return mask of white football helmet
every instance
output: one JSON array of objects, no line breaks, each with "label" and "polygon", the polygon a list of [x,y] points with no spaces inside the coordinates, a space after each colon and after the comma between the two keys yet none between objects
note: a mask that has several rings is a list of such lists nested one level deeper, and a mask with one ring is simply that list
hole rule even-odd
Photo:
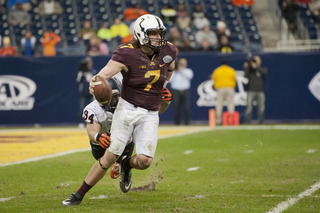
[{"label": "white football helmet", "polygon": [[[157,16],[149,14],[141,16],[135,21],[133,28],[134,30],[134,38],[138,40],[140,44],[140,45],[144,45],[147,46],[153,50],[156,51],[160,49],[166,45],[166,38],[165,40],[166,29],[161,19]],[[158,40],[160,45],[159,46],[155,46],[151,44],[148,34],[151,31],[160,31],[161,40],[156,39]]]}]

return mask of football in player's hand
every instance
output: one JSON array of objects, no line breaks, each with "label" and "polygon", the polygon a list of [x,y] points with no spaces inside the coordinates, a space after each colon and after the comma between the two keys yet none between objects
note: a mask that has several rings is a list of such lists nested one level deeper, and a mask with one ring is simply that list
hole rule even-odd
[{"label": "football in player's hand", "polygon": [[93,81],[94,89],[94,96],[97,101],[101,104],[107,106],[110,104],[112,96],[112,89],[108,81],[103,78],[102,77],[97,75],[95,79],[97,80],[94,83]]}]

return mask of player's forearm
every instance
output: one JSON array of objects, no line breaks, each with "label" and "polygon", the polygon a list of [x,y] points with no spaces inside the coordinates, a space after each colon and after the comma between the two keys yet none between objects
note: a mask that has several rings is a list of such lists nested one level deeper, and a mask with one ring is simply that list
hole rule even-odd
[{"label": "player's forearm", "polygon": [[100,134],[101,126],[98,124],[87,124],[87,134],[91,142],[97,143],[96,140],[96,136],[99,132]]},{"label": "player's forearm", "polygon": [[122,70],[125,70],[125,72],[127,68],[122,64],[118,62],[110,60],[105,67],[104,67],[99,71],[98,75],[108,80],[109,79],[116,74]]},{"label": "player's forearm", "polygon": [[172,101],[162,101],[160,104],[159,114],[160,114],[166,111],[169,106],[171,102]]},{"label": "player's forearm", "polygon": [[96,135],[100,132],[94,131],[96,130],[92,130],[87,132],[88,134],[88,136],[91,142],[96,143],[98,143],[96,141],[96,137],[95,139]]},{"label": "player's forearm", "polygon": [[169,81],[173,73],[173,71],[175,68],[175,61],[171,62],[171,63],[168,68],[167,75],[167,79],[165,80]]},{"label": "player's forearm", "polygon": [[169,81],[173,73],[173,70],[172,72],[168,71],[167,74],[167,79],[165,80]]}]

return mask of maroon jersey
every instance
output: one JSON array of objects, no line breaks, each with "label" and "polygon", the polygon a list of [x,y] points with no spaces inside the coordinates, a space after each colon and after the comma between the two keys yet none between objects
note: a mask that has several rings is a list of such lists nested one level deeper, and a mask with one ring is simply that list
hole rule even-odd
[{"label": "maroon jersey", "polygon": [[141,107],[149,110],[158,111],[160,103],[162,99],[161,91],[166,80],[167,76],[166,76],[169,64],[176,59],[176,49],[174,45],[168,42],[166,46],[150,59],[139,47],[131,43],[120,45],[114,52],[112,56],[112,60],[123,64],[128,67],[128,72],[122,70],[123,79],[121,93],[121,97],[130,103],[137,107]]}]

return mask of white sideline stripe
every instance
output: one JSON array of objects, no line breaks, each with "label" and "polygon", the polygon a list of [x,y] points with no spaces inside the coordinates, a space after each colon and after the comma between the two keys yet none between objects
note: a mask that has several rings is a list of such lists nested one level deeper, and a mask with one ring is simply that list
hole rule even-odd
[{"label": "white sideline stripe", "polygon": [[[247,125],[243,126],[221,126],[217,127],[212,131],[217,130],[268,130],[272,129],[289,130],[320,130],[320,125]],[[57,157],[84,151],[88,151],[92,148],[83,148],[85,149],[80,149],[57,153],[55,154],[38,157],[28,159],[11,163],[1,164],[0,163],[0,167],[8,166],[13,165],[24,163],[32,162],[50,158]],[[10,132],[22,132],[26,131],[30,132],[53,131],[53,132],[58,131],[71,131],[69,130],[78,131],[85,131],[81,129],[70,127],[72,128],[53,128],[55,129],[49,128],[34,129],[4,130],[0,130],[0,133],[5,132],[5,133]],[[160,136],[159,135],[159,139],[163,139],[172,137],[176,137],[191,134],[200,132],[211,131],[210,127],[206,126],[198,127],[194,127],[190,126],[191,131],[181,133],[171,134]],[[169,127],[161,127],[160,125],[159,129],[171,128]],[[185,128],[184,126],[180,129]]]},{"label": "white sideline stripe", "polygon": [[75,153],[87,151],[91,150],[91,148],[85,148],[81,149],[71,150],[54,154],[43,156],[32,158],[31,158],[24,160],[11,163],[1,164],[0,167],[8,166],[13,165],[24,163],[27,163],[41,160],[46,159],[62,156]]},{"label": "white sideline stripe", "polygon": [[281,203],[276,207],[272,210],[267,212],[268,213],[279,213],[283,211],[289,207],[293,205],[298,201],[306,196],[309,196],[314,192],[319,189],[320,189],[320,182],[318,182],[311,186],[305,191],[296,196],[296,197],[288,199],[288,200]]},{"label": "white sideline stripe", "polygon": [[[320,130],[320,125],[242,125],[238,126],[218,126],[213,130],[269,130],[273,129],[278,130]],[[8,129],[0,129],[0,133],[17,132],[37,132],[50,131],[54,132],[67,131],[71,131],[84,132],[85,130],[76,127],[54,128],[46,127],[43,127],[39,128],[30,128]],[[195,129],[194,131],[190,131],[190,133],[199,132],[201,132],[197,129],[202,129],[202,131],[207,131],[212,130],[207,126],[189,126],[190,129]],[[169,128],[176,129],[182,128],[180,129],[187,128],[183,126],[179,127],[164,126],[160,126],[159,129],[165,129]],[[179,136],[181,135],[176,135]]]},{"label": "white sideline stripe", "polygon": [[168,134],[160,136],[159,135],[159,139],[163,139],[173,137],[183,136],[185,135],[201,132],[208,131],[212,130],[208,127],[196,127],[191,130],[190,128],[190,131],[186,132],[176,133],[172,134]]},{"label": "white sideline stripe", "polygon": [[[32,162],[41,160],[46,159],[62,156],[75,153],[87,151],[89,151],[92,149],[89,147],[87,148],[72,150],[67,151],[49,155],[32,158],[24,160],[11,163],[1,164],[0,163],[0,167],[9,166],[24,163]],[[203,131],[207,131],[211,129],[208,127],[206,128],[196,128],[192,131],[190,131],[186,133],[181,133],[168,135],[160,136],[159,139],[167,138],[172,137],[180,136],[194,133]]]}]

